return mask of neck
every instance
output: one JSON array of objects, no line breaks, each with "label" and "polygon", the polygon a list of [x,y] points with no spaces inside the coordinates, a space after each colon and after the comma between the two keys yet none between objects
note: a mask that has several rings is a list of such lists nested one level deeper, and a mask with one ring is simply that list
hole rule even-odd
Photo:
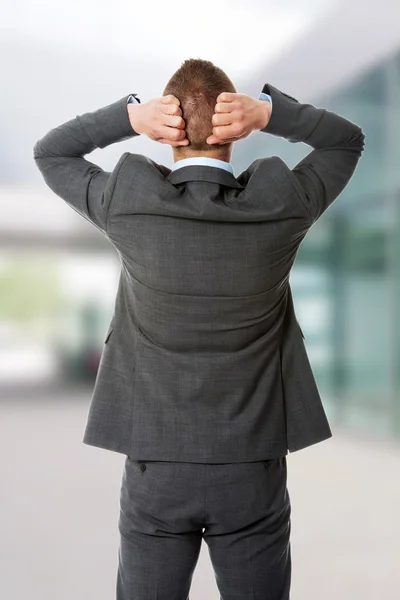
[{"label": "neck", "polygon": [[179,149],[173,148],[173,156],[174,162],[176,162],[183,159],[197,157],[201,157],[214,158],[229,163],[231,159],[231,153],[230,151],[222,153],[221,150],[217,151],[207,151],[209,150],[201,151],[186,151]]}]

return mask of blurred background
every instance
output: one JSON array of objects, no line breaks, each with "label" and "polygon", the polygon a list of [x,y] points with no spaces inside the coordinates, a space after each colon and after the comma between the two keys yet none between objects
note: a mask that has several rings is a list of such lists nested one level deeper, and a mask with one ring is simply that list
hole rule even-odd
[{"label": "blurred background", "polygon": [[[79,114],[99,108],[134,92],[144,101],[160,96],[167,81],[187,57],[209,59],[226,71],[240,92],[257,97],[266,81],[302,101],[333,110],[363,127],[367,146],[356,172],[347,188],[310,231],[301,245],[291,277],[296,312],[333,434],[330,440],[288,456],[288,482],[292,503],[293,598],[297,600],[376,600],[399,598],[400,412],[400,65],[400,3],[396,0],[366,1],[304,0],[223,0],[175,6],[170,3],[86,0],[18,2],[3,1],[0,28],[1,115],[0,120],[0,409],[1,489],[0,594],[10,600],[30,595],[34,599],[112,600],[114,593],[118,540],[117,524],[120,480],[125,457],[81,444],[103,340],[113,313],[120,266],[117,254],[105,237],[47,188],[33,161],[33,144],[50,129]],[[279,154],[292,168],[311,148],[256,132],[234,146],[232,161],[236,176],[258,157]],[[111,171],[124,151],[144,154],[172,168],[172,148],[140,137],[91,153],[90,160]],[[220,598],[204,543],[190,594],[194,600]]]}]

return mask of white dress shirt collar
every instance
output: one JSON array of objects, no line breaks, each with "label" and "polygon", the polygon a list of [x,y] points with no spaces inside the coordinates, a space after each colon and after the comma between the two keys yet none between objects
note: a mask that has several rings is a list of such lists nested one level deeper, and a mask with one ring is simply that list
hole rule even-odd
[{"label": "white dress shirt collar", "polygon": [[187,166],[196,165],[210,166],[224,169],[230,172],[234,175],[234,172],[232,164],[215,158],[207,157],[191,157],[189,158],[181,159],[175,162],[172,168],[173,171],[179,168]]}]

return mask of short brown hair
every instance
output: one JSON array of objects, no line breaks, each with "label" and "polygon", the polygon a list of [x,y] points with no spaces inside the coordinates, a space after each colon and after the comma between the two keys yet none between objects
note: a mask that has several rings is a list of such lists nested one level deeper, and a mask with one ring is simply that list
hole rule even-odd
[{"label": "short brown hair", "polygon": [[185,124],[186,135],[189,140],[189,145],[185,148],[202,151],[225,146],[216,144],[208,145],[206,140],[212,133],[213,126],[212,121],[217,97],[223,92],[237,93],[235,87],[230,79],[223,70],[207,60],[197,59],[186,59],[169,80],[162,95],[172,94],[180,100],[180,106]]}]

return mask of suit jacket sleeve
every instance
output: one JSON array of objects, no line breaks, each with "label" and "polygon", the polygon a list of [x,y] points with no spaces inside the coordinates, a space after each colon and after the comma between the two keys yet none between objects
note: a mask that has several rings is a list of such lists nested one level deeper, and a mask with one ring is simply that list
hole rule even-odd
[{"label": "suit jacket sleeve", "polygon": [[304,207],[310,224],[316,221],[343,190],[351,178],[364,149],[365,135],[360,127],[335,113],[322,108],[317,108],[310,104],[304,104],[269,84],[265,84],[262,91],[272,96],[273,108],[269,124],[261,131],[285,138],[292,143],[304,142],[314,149],[291,170],[285,165],[290,179],[296,193]]},{"label": "suit jacket sleeve", "polygon": [[76,211],[102,231],[107,232],[107,218],[118,172],[129,153],[124,153],[121,157],[112,173],[104,171],[101,167],[85,159],[84,156],[97,148],[103,148],[109,145],[138,135],[131,126],[127,109],[127,100],[129,96],[126,97],[98,110],[78,116],[51,130],[35,144],[33,151],[34,159],[47,185]]}]

